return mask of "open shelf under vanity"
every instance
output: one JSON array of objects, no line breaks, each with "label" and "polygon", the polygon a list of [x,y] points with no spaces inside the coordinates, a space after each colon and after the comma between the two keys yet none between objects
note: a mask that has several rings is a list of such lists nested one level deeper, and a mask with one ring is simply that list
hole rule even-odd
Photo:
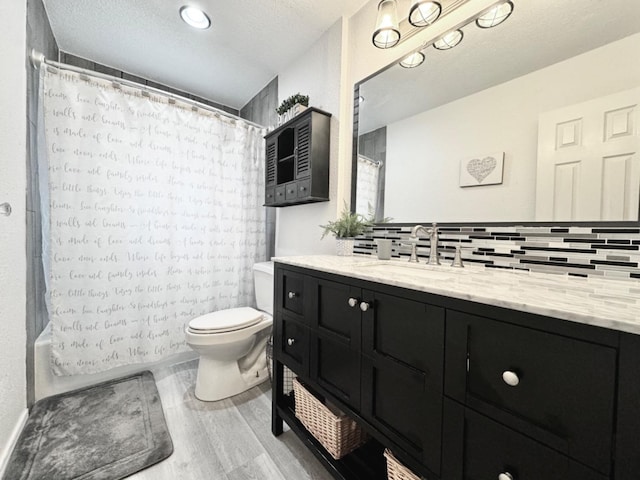
[{"label": "open shelf under vanity", "polygon": [[278,414],[282,419],[301,440],[304,444],[336,479],[347,480],[365,479],[370,480],[383,480],[387,479],[386,470],[386,465],[383,455],[384,447],[372,437],[364,445],[338,460],[334,459],[321,444],[304,426],[298,419],[295,414],[293,394],[283,396],[277,407]]}]

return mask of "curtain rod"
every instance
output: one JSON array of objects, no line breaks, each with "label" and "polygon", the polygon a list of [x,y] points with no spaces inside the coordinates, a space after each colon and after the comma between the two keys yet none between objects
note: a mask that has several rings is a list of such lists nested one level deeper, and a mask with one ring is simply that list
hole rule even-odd
[{"label": "curtain rod", "polygon": [[370,157],[366,156],[362,154],[358,154],[358,158],[362,160],[370,163],[376,166],[380,166],[382,165],[382,161],[374,159]]},{"label": "curtain rod", "polygon": [[168,92],[163,90],[145,85],[118,77],[50,60],[47,59],[44,54],[32,49],[29,56],[32,66],[37,70],[43,64],[61,69],[92,76],[154,93],[182,102],[201,109],[209,111],[230,118],[235,121],[240,121],[257,128],[262,129],[267,129],[267,127],[261,125],[212,106]]}]

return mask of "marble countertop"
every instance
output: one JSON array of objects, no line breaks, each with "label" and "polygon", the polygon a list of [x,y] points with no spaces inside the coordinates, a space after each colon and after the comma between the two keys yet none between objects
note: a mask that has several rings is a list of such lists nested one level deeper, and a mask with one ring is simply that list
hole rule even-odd
[{"label": "marble countertop", "polygon": [[344,257],[327,255],[273,257],[274,262],[305,268],[461,299],[613,329],[640,335],[640,281],[627,281],[593,278],[585,278],[524,271],[488,269],[474,265],[457,268],[446,266],[430,266],[423,264],[410,264],[405,260],[381,261],[371,257]]}]

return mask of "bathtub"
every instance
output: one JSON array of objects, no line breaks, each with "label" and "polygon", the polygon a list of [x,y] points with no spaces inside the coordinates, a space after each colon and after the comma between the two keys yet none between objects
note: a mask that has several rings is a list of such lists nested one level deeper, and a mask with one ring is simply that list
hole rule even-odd
[{"label": "bathtub", "polygon": [[34,348],[34,385],[36,401],[49,396],[70,391],[153,368],[164,367],[198,358],[198,354],[193,351],[181,353],[159,362],[121,366],[107,371],[94,374],[66,376],[57,376],[52,373],[50,366],[51,344],[51,326],[49,323],[36,340]]}]

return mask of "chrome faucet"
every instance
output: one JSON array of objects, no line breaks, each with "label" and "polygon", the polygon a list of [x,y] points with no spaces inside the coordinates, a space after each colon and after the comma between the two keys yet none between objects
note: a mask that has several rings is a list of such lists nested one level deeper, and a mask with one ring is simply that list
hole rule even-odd
[{"label": "chrome faucet", "polygon": [[[430,245],[429,258],[426,264],[433,265],[440,265],[438,250],[439,232],[436,222],[433,222],[431,227],[429,228],[419,225],[414,226],[411,231],[411,238],[416,240],[419,231],[425,232],[429,237]],[[410,262],[418,262],[415,244],[414,242]]]}]

